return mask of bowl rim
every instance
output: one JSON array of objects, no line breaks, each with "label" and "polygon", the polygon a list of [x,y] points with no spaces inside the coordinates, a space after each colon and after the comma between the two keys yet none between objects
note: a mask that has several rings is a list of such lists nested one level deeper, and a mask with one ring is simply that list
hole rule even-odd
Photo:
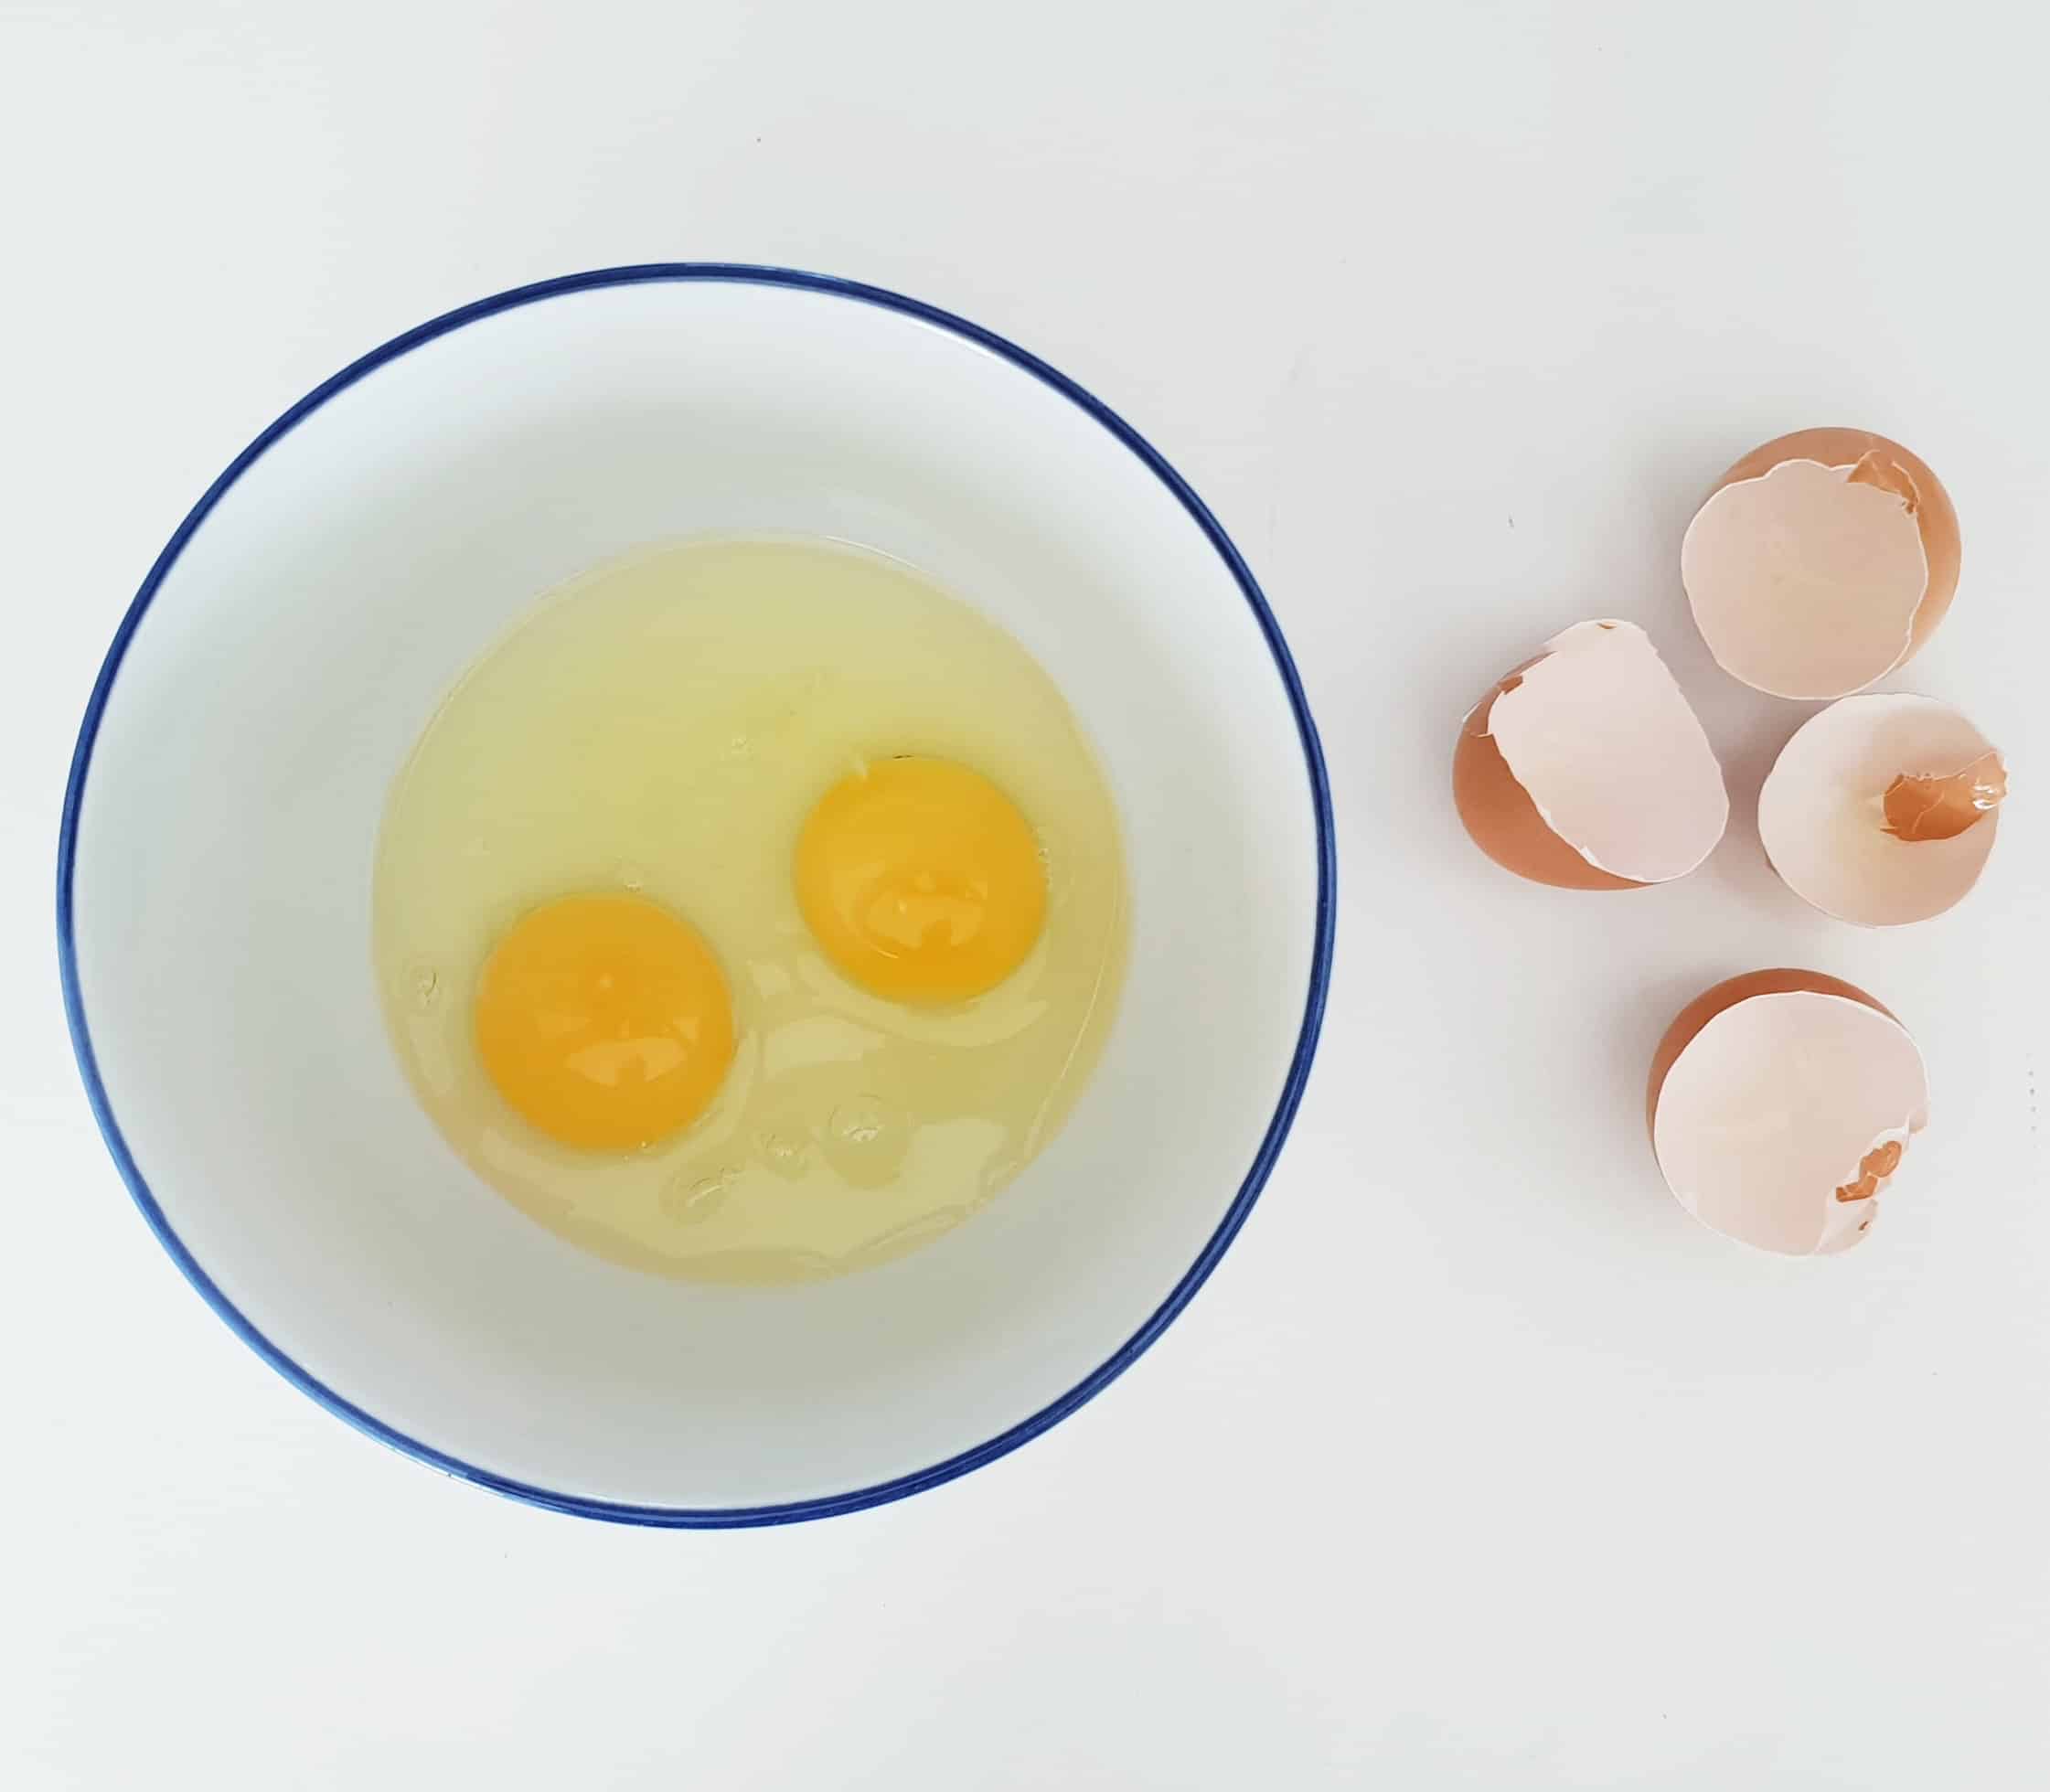
[{"label": "bowl rim", "polygon": [[[1329,986],[1335,932],[1336,848],[1328,773],[1317,730],[1280,627],[1246,563],[1210,509],[1161,454],[1121,416],[1051,365],[991,330],[922,301],[859,281],[784,267],[727,262],[652,262],[596,269],[526,283],[443,313],[367,352],[300,399],[248,443],[198,499],[158,554],[117,626],[88,700],[72,756],[60,815],[56,880],[57,954],[69,1031],[88,1100],[110,1155],[158,1243],[224,1323],[287,1381],[357,1430],[429,1467],[514,1499],[578,1517],[654,1527],[718,1529],[788,1523],[860,1510],[922,1492],[996,1460],[1061,1422],[1130,1367],[1190,1302],[1241,1229],[1273,1168],[1297,1110],[1320,1032]],[[99,1070],[80,982],[73,927],[73,888],[79,821],[100,725],[133,633],[186,546],[230,487],[272,445],[340,391],[418,347],[499,313],[579,292],[656,283],[727,283],[794,289],[881,308],[941,329],[995,354],[1069,400],[1115,437],[1164,485],[1201,531],[1239,587],[1265,638],[1297,723],[1315,816],[1318,884],[1310,969],[1301,1024],[1279,1099],[1253,1160],[1220,1223],[1163,1301],[1104,1362],[1059,1397],[996,1435],[929,1467],[845,1492],[758,1506],[693,1508],[624,1503],[539,1487],[468,1463],[391,1426],[319,1381],[263,1334],[228,1299],[174,1231],[125,1142]]]}]

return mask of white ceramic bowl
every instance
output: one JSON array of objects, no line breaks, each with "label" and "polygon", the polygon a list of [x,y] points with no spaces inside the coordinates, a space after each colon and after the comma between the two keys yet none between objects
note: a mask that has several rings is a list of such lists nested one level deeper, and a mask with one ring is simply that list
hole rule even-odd
[{"label": "white ceramic bowl", "polygon": [[[1329,800],[1311,720],[1276,624],[1245,566],[1197,496],[1132,429],[1057,372],[986,331],[909,300],[831,279],[773,270],[690,265],[622,269],[554,281],[484,301],[409,332],[335,377],[263,432],[202,498],[152,569],[112,645],[79,737],[59,840],[59,949],[76,1051],[102,1131],[148,1221],[203,1296],[272,1365],[345,1419],[422,1460],[505,1492],[588,1515],[670,1523],[760,1523],[848,1509],[918,1489],[987,1461],[1052,1424],[1126,1367],[1193,1294],[1244,1219],[1289,1125],[1316,1040],[1330,957],[1333,863]],[[528,603],[567,577],[644,543],[710,529],[800,531],[856,540],[914,563],[1001,622],[1051,669],[1099,749],[1125,817],[1135,918],[1129,982],[1104,1062],[1061,1136],[985,1211],[931,1247],[881,1268],[798,1289],[726,1289],[647,1277],[582,1253],[529,1221],[462,1165],[411,1097],[381,1027],[368,963],[369,865],[386,788],[441,694]]]}]

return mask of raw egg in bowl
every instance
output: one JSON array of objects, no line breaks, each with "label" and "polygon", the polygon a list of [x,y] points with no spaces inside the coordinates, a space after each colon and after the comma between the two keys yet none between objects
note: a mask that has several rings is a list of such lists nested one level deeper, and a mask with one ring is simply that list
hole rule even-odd
[{"label": "raw egg in bowl", "polygon": [[1087,393],[1001,338],[914,302],[823,276],[680,264],[579,275],[482,301],[378,348],[293,407],[206,494],[149,573],[110,651],[80,733],[59,848],[59,958],[80,1069],[112,1151],[150,1224],[206,1298],[272,1365],[345,1419],[421,1459],[501,1491],[587,1515],[676,1525],[818,1517],[913,1491],[991,1459],[1059,1419],[1130,1362],[1192,1295],[1245,1217],[1286,1136],[1314,1049],[1331,954],[1332,829],[1314,730],[1276,622],[1220,526],[1156,452]]}]

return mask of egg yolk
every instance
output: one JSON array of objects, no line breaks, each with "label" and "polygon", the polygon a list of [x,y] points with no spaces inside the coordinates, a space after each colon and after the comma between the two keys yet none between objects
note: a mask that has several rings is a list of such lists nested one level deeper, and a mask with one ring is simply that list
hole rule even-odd
[{"label": "egg yolk", "polygon": [[1033,829],[1001,790],[976,772],[943,758],[904,756],[878,761],[833,786],[813,809],[800,834],[793,864],[795,891],[804,919],[828,957],[849,977],[875,994],[907,1003],[946,1003],[985,994],[1016,970],[1039,937],[1047,907],[1046,877]]},{"label": "egg yolk", "polygon": [[708,1107],[733,1060],[735,1042],[731,995],[718,962],[699,934],[664,907],[643,897],[609,893],[571,896],[549,902],[522,916],[501,938],[484,965],[475,1007],[475,1038],[486,1072],[508,1104],[539,1131],[564,1144],[589,1150],[625,1150],[654,1142],[688,1125]]}]

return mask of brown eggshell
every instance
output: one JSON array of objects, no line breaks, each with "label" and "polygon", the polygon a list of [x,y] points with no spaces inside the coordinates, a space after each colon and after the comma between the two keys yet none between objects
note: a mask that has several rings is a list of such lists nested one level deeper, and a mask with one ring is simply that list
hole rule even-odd
[{"label": "brown eggshell", "polygon": [[1754,1249],[1795,1257],[1841,1253],[1867,1237],[1912,1138],[1927,1125],[1929,1095],[1926,1062],[1899,1019],[1863,990],[1819,973],[1781,968],[1732,979],[1697,997],[1677,1019],[1656,1051],[1646,1093],[1652,1152],[1668,1188],[1683,1209],[1714,1232]]},{"label": "brown eggshell", "polygon": [[1909,477],[1917,501],[1917,518],[1928,564],[1928,581],[1923,600],[1913,621],[1909,656],[1918,650],[1943,618],[1954,598],[1961,569],[1961,537],[1956,511],[1948,492],[1931,467],[1902,444],[1872,432],[1837,425],[1797,431],[1761,445],[1735,462],[1716,484],[1714,491],[1741,479],[1756,477],[1785,460],[1805,458],[1831,465],[1853,464],[1874,451],[1894,461]]},{"label": "brown eggshell", "polygon": [[[1789,738],[1760,789],[1757,808],[1759,837],[1769,861],[1792,891],[1823,912],[1861,926],[1889,927],[1916,923],[1946,912],[1971,891],[1989,860],[1999,829],[2006,780],[2004,761],[1980,730],[1961,713],[1933,698],[1886,690],[1847,697],[1818,712]],[[1952,812],[1947,820],[1927,805],[1933,802]]]},{"label": "brown eggshell", "polygon": [[[1725,669],[1756,688],[1802,699],[1828,700],[1866,688],[1909,660],[1942,620],[1955,595],[1961,562],[1961,539],[1955,508],[1945,488],[1928,465],[1901,444],[1872,432],[1838,426],[1799,431],[1763,444],[1736,461],[1708,492],[1682,545],[1683,568],[1696,551],[1694,537],[1714,500],[1734,485],[1760,479],[1792,462],[1831,468],[1858,468],[1850,484],[1875,485],[1904,499],[1912,516],[1924,562],[1919,595],[1903,619],[1906,633],[1890,664],[1863,666],[1856,681],[1839,676],[1827,689],[1816,685],[1785,684],[1767,674],[1773,655],[1766,650],[1755,619],[1750,627],[1720,639],[1717,630],[1733,628],[1731,620],[1712,624],[1693,572],[1687,572],[1690,600],[1709,645]],[[1721,535],[1726,551],[1733,538]],[[1798,624],[1788,639],[1799,639]],[[1701,551],[1711,552],[1704,537]],[[1774,576],[1769,567],[1759,577]]]},{"label": "brown eggshell", "polygon": [[1492,859],[1518,876],[1554,887],[1589,891],[1632,890],[1646,886],[1602,870],[1586,860],[1546,825],[1527,790],[1511,773],[1494,739],[1485,731],[1494,699],[1514,688],[1532,658],[1502,679],[1469,714],[1460,732],[1454,760],[1453,784],[1456,808],[1469,835]]},{"label": "brown eggshell", "polygon": [[1633,624],[1610,618],[1582,623],[1562,632],[1496,685],[1466,718],[1456,750],[1453,774],[1455,806],[1470,836],[1493,860],[1525,879],[1561,888],[1594,891],[1636,890],[1682,876],[1700,865],[1722,837],[1728,816],[1727,789],[1705,731],[1646,633]]},{"label": "brown eggshell", "polygon": [[1724,1010],[1755,996],[1799,991],[1831,995],[1861,1002],[1899,1023],[1897,1016],[1863,989],[1825,974],[1799,968],[1773,968],[1742,974],[1714,986],[1681,1009],[1653,1052],[1646,1099],[1647,1131],[1652,1128],[1658,1100],[1671,1066],[1703,1027]]}]

